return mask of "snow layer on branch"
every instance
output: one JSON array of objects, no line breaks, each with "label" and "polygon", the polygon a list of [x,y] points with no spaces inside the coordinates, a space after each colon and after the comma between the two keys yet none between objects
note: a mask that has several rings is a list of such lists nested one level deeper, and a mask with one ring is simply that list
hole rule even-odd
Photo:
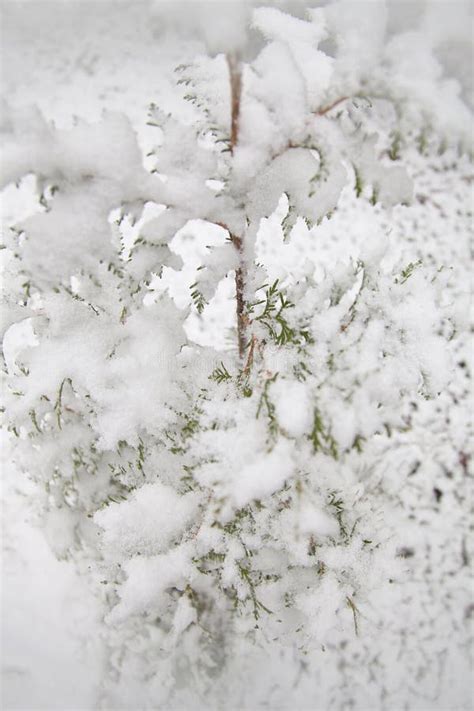
[{"label": "snow layer on branch", "polygon": [[148,306],[130,316],[126,323],[126,327],[110,363],[105,381],[96,390],[96,397],[99,407],[97,415],[97,429],[101,436],[100,443],[103,448],[112,448],[121,439],[136,443],[138,434],[142,428],[151,433],[157,430],[171,414],[165,404],[171,399],[174,388],[172,372],[176,367],[175,359],[184,340],[184,336],[180,322],[176,318],[176,309],[168,303],[165,318],[159,305]]},{"label": "snow layer on branch", "polygon": [[264,216],[269,216],[274,212],[283,193],[287,193],[291,204],[296,213],[317,222],[335,207],[347,178],[346,171],[340,162],[335,159],[335,164],[320,176],[320,163],[310,150],[302,148],[291,148],[273,160],[269,166],[257,178],[254,186],[249,193],[249,215],[254,219],[258,219]]},{"label": "snow layer on branch", "polygon": [[121,561],[123,556],[130,557],[137,554],[148,556],[163,552],[180,537],[196,516],[199,497],[192,492],[183,496],[177,493],[174,488],[156,482],[144,485],[133,493],[127,501],[119,503],[111,503],[94,515],[94,521],[104,530],[102,538],[105,551],[111,559]]},{"label": "snow layer on branch", "polygon": [[[314,13],[314,24],[294,17],[274,8],[259,8],[254,11],[253,24],[267,39],[271,39],[274,43],[286,45],[289,49],[292,59],[304,82],[306,98],[309,110],[315,110],[321,102],[330,85],[332,74],[333,59],[317,49],[318,45],[326,36],[326,29],[322,13]],[[290,83],[288,78],[288,83],[285,78],[285,85]]]},{"label": "snow layer on branch", "polygon": [[214,247],[205,258],[204,263],[198,272],[196,282],[196,287],[202,293],[206,300],[212,298],[220,282],[231,270],[236,270],[239,265],[239,256],[237,250],[233,244],[228,242],[221,246]]},{"label": "snow layer on branch", "polygon": [[103,191],[109,187],[102,181],[93,178],[78,194],[76,190],[66,187],[56,196],[53,210],[30,217],[21,224],[26,235],[23,251],[24,262],[37,281],[44,279],[58,281],[68,274],[81,268],[92,269],[98,260],[111,259],[113,254],[110,229],[107,220],[110,211],[118,202],[118,195],[114,190],[112,196],[105,197]]},{"label": "snow layer on branch", "polygon": [[167,589],[174,587],[184,590],[187,582],[193,575],[193,567],[191,562],[192,552],[191,546],[187,543],[171,548],[168,552],[150,557],[136,556],[124,563],[123,568],[127,576],[126,581],[119,587],[120,602],[109,614],[107,620],[110,624],[120,622],[132,615],[144,613],[148,615],[159,614],[168,603]]},{"label": "snow layer on branch", "polygon": [[[262,439],[262,426],[257,422],[250,420],[250,422],[240,422],[239,428],[233,427],[219,431],[211,430],[201,433],[195,445],[197,454],[203,457],[204,461],[209,457],[209,452],[219,453],[216,462],[203,463],[197,470],[195,476],[202,485],[213,488],[214,494],[228,501],[221,514],[223,520],[230,518],[233,510],[243,507],[255,499],[265,499],[281,488],[294,472],[293,445],[290,441],[282,440],[270,451],[266,451],[265,443]],[[224,417],[233,418],[233,408],[225,407],[225,403],[219,403]],[[248,454],[249,450],[253,452],[252,459],[249,463]]]},{"label": "snow layer on branch", "polygon": [[281,440],[270,453],[264,454],[245,466],[231,484],[229,492],[237,507],[240,508],[255,500],[265,499],[283,486],[286,480],[290,478],[294,470],[294,465],[292,457],[292,447],[290,443]]},{"label": "snow layer on branch", "polygon": [[278,378],[271,386],[270,391],[272,399],[275,405],[277,418],[281,426],[290,437],[300,437],[310,432],[313,424],[313,409],[310,395],[304,384],[296,381],[288,382]]},{"label": "snow layer on branch", "polygon": [[[35,173],[52,181],[66,179],[72,182],[96,178],[108,179],[127,191],[137,191],[156,182],[142,168],[142,158],[135,134],[128,119],[124,115],[105,111],[99,123],[88,123],[80,119],[72,129],[57,129],[48,124],[37,109],[29,108],[14,109],[5,105],[2,129],[5,145],[2,163],[2,186],[29,173]],[[139,185],[132,185],[139,175]]]},{"label": "snow layer on branch", "polygon": [[[303,128],[306,115],[306,102],[304,81],[286,44],[274,42],[264,48],[252,65],[243,76],[246,90],[243,96],[240,120],[239,142],[235,157],[235,170],[237,175],[247,180],[255,175],[267,162],[270,155],[282,150],[293,135],[300,135]],[[258,141],[256,141],[256,126],[258,126]]]},{"label": "snow layer on branch", "polygon": [[312,534],[319,538],[330,537],[335,538],[339,535],[340,531],[338,523],[335,517],[330,515],[323,509],[305,502],[302,505],[297,515],[297,525],[303,534]]},{"label": "snow layer on branch", "polygon": [[11,401],[12,412],[28,411],[36,400],[46,395],[52,403],[56,402],[61,384],[70,380],[73,391],[79,395],[90,394],[94,415],[91,425],[99,437],[102,449],[114,448],[120,439],[136,443],[141,430],[154,431],[172,415],[165,404],[172,399],[173,386],[170,368],[177,368],[175,359],[185,338],[175,307],[164,298],[161,303],[145,307],[131,315],[124,324],[102,312],[95,313],[87,304],[63,294],[53,294],[44,298],[44,310],[49,320],[47,329],[37,318],[38,344],[21,355],[28,368],[28,388],[24,397]]},{"label": "snow layer on branch", "polygon": [[52,194],[42,211],[29,217],[20,224],[26,235],[22,251],[24,267],[34,274],[36,282],[57,282],[68,279],[71,274],[81,269],[92,270],[99,260],[111,260],[114,255],[108,218],[111,210],[123,204],[156,199],[159,195],[162,184],[160,180],[143,169],[142,158],[135,135],[128,120],[122,115],[105,113],[101,122],[92,125],[80,120],[71,130],[57,130],[47,124],[38,112],[29,110],[8,110],[3,123],[5,158],[2,162],[2,184],[19,178],[28,173],[36,173],[39,192],[48,186]]},{"label": "snow layer on branch", "polygon": [[[186,173],[190,174],[197,180],[201,180],[204,175],[209,178],[213,177],[217,170],[216,165],[217,159],[215,153],[199,144],[196,127],[192,125],[187,125],[169,116],[160,120],[164,134],[163,145],[156,149],[157,165],[159,172],[169,177],[174,176],[182,176]],[[155,110],[152,114],[162,114]],[[188,170],[192,164],[193,170]]]}]

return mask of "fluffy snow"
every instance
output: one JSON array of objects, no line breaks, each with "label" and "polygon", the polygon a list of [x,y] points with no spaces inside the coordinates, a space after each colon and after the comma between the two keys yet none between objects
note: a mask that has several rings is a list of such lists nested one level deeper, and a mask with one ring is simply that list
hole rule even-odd
[{"label": "fluffy snow", "polygon": [[189,547],[182,545],[173,548],[164,554],[150,557],[135,556],[123,566],[127,579],[120,589],[120,602],[109,614],[108,619],[109,623],[119,622],[131,615],[158,612],[161,606],[166,599],[166,589],[175,586],[183,590],[192,573]]},{"label": "fluffy snow", "polygon": [[285,382],[277,379],[271,386],[271,395],[275,405],[277,418],[284,430],[292,437],[299,437],[310,431],[313,423],[313,410],[310,396],[303,383],[295,382]]},{"label": "fluffy snow", "polygon": [[239,477],[232,482],[231,493],[232,498],[238,508],[242,508],[251,501],[255,499],[263,499],[269,496],[282,487],[285,482],[292,474],[294,467],[292,456],[292,446],[288,443],[282,442],[277,444],[269,454],[263,455],[243,468],[240,472]]},{"label": "fluffy snow", "polygon": [[103,530],[103,544],[113,557],[114,554],[131,556],[140,554],[148,556],[165,551],[173,541],[177,540],[194,518],[200,499],[193,493],[180,496],[170,487],[157,482],[153,484],[145,484],[133,494],[131,498],[122,504],[112,502],[105,508],[94,515],[94,520]]}]

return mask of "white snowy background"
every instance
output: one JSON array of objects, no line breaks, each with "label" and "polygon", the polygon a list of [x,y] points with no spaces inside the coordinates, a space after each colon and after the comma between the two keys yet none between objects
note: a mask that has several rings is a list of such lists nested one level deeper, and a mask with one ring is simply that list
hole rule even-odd
[{"label": "white snowy background", "polygon": [[[450,390],[417,414],[410,441],[392,443],[400,477],[394,481],[391,505],[406,553],[405,580],[372,600],[372,617],[361,622],[363,633],[340,646],[337,668],[320,654],[318,679],[302,671],[297,687],[273,698],[264,683],[255,690],[255,709],[366,709],[462,711],[472,708],[470,646],[473,611],[470,576],[469,511],[472,500],[468,481],[469,451],[470,350],[467,338],[459,347],[456,372]],[[2,53],[2,93],[13,106],[38,105],[46,117],[60,127],[70,127],[74,116],[98,120],[103,109],[119,110],[129,115],[145,152],[149,136],[145,113],[151,100],[168,110],[189,111],[188,105],[176,94],[173,69],[203,49],[196,29],[206,13],[225,13],[226,2],[209,3],[204,12],[196,3],[57,1],[3,2]],[[35,526],[34,486],[4,461],[2,472],[3,525],[2,590],[2,708],[7,709],[94,709],[98,703],[105,661],[101,637],[100,612],[93,594],[70,562],[56,560],[42,530]],[[414,158],[410,167],[416,191],[427,198],[411,208],[394,212],[391,239],[412,229],[415,254],[431,255],[455,268],[454,298],[464,298],[469,286],[469,209],[472,199],[468,166],[440,173]],[[472,103],[472,83],[469,2],[390,2],[389,29],[393,33],[422,26],[435,38],[436,51],[446,73],[460,81],[466,105]],[[326,264],[337,255],[337,232],[356,219],[363,228],[378,217],[354,206],[349,195],[327,233],[321,236],[318,248]],[[225,288],[208,319],[200,339],[226,346],[226,297]],[[26,197],[16,192],[5,199],[6,222],[22,213]],[[187,259],[191,275],[198,261],[189,253]],[[295,3],[286,4],[297,11],[308,3]],[[274,267],[277,278],[281,258],[276,254]],[[288,254],[286,264],[302,256]],[[289,660],[282,660],[280,675]],[[197,323],[188,324],[195,334]]]}]

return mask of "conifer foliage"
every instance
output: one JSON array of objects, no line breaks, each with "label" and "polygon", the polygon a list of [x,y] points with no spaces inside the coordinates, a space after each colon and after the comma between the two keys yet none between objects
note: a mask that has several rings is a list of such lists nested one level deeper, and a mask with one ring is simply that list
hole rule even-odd
[{"label": "conifer foliage", "polygon": [[[331,10],[312,10],[305,21],[268,7],[255,10],[251,21],[263,40],[258,56],[244,63],[238,50],[206,57],[176,69],[177,87],[195,107],[191,124],[150,105],[148,122],[156,131],[156,146],[146,160],[154,166],[146,170],[133,132],[125,117],[107,113],[97,125],[78,121],[71,130],[56,130],[36,111],[6,109],[2,127],[6,142],[2,184],[33,176],[37,199],[35,212],[13,227],[6,236],[7,320],[4,343],[6,424],[16,441],[15,458],[21,468],[42,485],[45,527],[57,556],[75,558],[101,589],[112,650],[110,668],[120,672],[125,644],[139,660],[137,675],[159,677],[163,694],[185,674],[202,688],[233,665],[239,645],[279,645],[304,651],[323,646],[337,628],[363,635],[363,608],[369,592],[396,576],[393,533],[384,516],[383,473],[391,466],[389,442],[395,432],[409,432],[411,408],[443,390],[451,368],[445,342],[455,336],[456,325],[443,296],[448,273],[443,264],[422,263],[408,244],[391,245],[382,230],[368,230],[358,242],[339,236],[348,249],[343,259],[330,265],[317,248],[318,230],[336,218],[343,198],[371,213],[387,215],[413,201],[413,183],[404,165],[403,152],[448,151],[438,140],[444,126],[432,129],[430,146],[419,146],[425,120],[413,121],[414,97],[410,99],[395,44],[383,51],[383,17],[377,3],[366,10],[371,38],[358,35]],[[199,345],[187,335],[186,322],[191,312],[203,318],[223,279],[234,282],[234,348],[223,351]],[[198,219],[200,240],[216,228],[223,239],[208,251],[189,290],[187,307],[178,307],[167,287],[166,274],[179,278],[182,262],[172,248],[175,234]],[[301,259],[286,261],[304,240],[317,246]],[[332,53],[319,48],[328,37],[333,43]]]}]

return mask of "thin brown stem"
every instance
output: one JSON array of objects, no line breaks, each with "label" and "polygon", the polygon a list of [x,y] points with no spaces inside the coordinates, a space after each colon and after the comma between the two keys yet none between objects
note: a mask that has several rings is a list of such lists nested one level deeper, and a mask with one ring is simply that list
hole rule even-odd
[{"label": "thin brown stem", "polygon": [[248,356],[243,371],[244,375],[248,375],[252,367],[254,358],[254,353],[255,347],[257,340],[254,334],[251,339]]},{"label": "thin brown stem", "polygon": [[[245,353],[247,337],[246,336],[247,318],[245,314],[245,302],[244,298],[245,284],[245,277],[246,271],[243,252],[243,238],[236,235],[230,234],[231,241],[239,254],[239,265],[235,272],[236,302],[237,330],[239,358],[243,359]],[[241,66],[237,57],[233,55],[227,55],[227,62],[229,70],[229,74],[231,98],[231,124],[230,147],[231,154],[233,155],[238,142],[239,134],[239,122],[241,102],[241,91],[242,87]]]},{"label": "thin brown stem", "polygon": [[325,107],[323,107],[317,111],[316,112],[317,115],[324,115],[330,111],[338,105],[343,102],[350,98],[350,97],[346,96],[342,96],[344,97],[339,98],[329,105]]},{"label": "thin brown stem", "polygon": [[235,235],[231,235],[231,240],[238,252],[240,257],[240,264],[235,273],[236,299],[237,331],[239,356],[243,358],[245,353],[247,342],[246,332],[247,328],[248,320],[245,313],[245,302],[244,298],[245,280],[245,268],[242,256],[243,248],[242,238]]},{"label": "thin brown stem", "polygon": [[229,70],[229,74],[231,95],[231,126],[230,147],[231,153],[233,153],[238,141],[239,131],[239,122],[241,98],[241,90],[242,86],[241,69],[239,61],[235,55],[227,55],[227,61]]}]

